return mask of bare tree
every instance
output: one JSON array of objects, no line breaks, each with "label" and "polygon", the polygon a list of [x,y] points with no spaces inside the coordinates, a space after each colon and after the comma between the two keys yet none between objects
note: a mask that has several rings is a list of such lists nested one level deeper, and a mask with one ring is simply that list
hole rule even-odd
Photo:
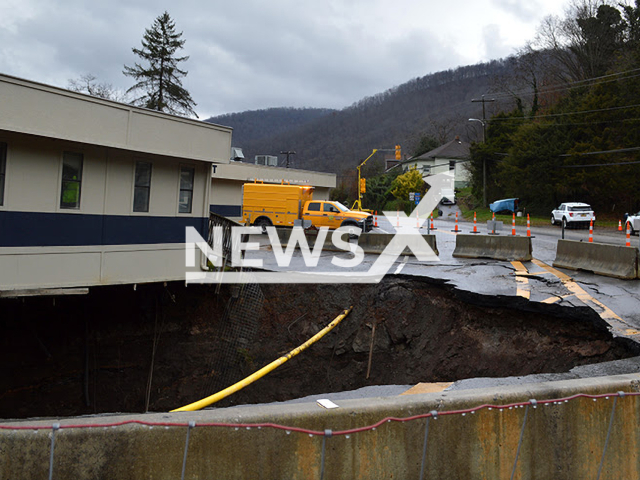
[{"label": "bare tree", "polygon": [[68,79],[68,89],[77,92],[82,93],[101,98],[122,102],[126,101],[126,94],[123,92],[113,87],[112,84],[97,81],[97,77],[92,74],[89,73],[81,75],[78,79]]}]

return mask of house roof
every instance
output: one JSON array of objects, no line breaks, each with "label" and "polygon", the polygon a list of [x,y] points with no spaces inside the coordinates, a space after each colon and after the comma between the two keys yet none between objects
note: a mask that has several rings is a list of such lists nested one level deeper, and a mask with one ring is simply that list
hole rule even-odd
[{"label": "house roof", "polygon": [[458,159],[468,159],[470,155],[470,144],[461,140],[457,137],[455,139],[434,149],[419,156],[410,158],[406,162],[418,160],[423,160],[439,158]]}]

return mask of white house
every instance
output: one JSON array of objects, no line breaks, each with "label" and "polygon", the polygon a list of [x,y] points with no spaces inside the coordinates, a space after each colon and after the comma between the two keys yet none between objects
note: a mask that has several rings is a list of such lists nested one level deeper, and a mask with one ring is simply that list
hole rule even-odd
[{"label": "white house", "polygon": [[455,139],[437,148],[423,154],[419,156],[408,159],[402,162],[402,168],[405,172],[414,168],[421,172],[425,180],[428,176],[441,173],[450,172],[454,173],[455,183],[455,188],[462,188],[469,184],[470,176],[466,166],[470,158],[470,144],[461,140],[457,136]]},{"label": "white house", "polygon": [[185,275],[185,227],[193,226],[206,238],[209,217],[212,165],[229,163],[232,132],[230,128],[134,107],[0,74],[0,291],[59,288],[182,280]]}]

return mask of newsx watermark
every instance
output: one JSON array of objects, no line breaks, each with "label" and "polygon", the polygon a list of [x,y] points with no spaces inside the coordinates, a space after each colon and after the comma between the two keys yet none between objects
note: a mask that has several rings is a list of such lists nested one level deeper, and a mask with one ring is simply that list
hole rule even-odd
[{"label": "newsx watermark", "polygon": [[[185,250],[186,283],[379,283],[408,248],[419,261],[439,261],[438,257],[419,230],[442,199],[444,191],[453,190],[453,175],[449,172],[428,177],[427,181],[431,187],[409,217],[397,212],[382,212],[395,231],[391,239],[368,269],[365,268],[365,254],[363,248],[356,243],[344,239],[353,236],[361,236],[361,230],[343,226],[330,232],[327,227],[320,227],[312,249],[302,227],[293,227],[284,248],[275,227],[266,227],[268,239],[278,270],[255,271],[266,268],[262,258],[247,258],[247,252],[259,250],[259,242],[244,242],[248,235],[264,233],[261,227],[238,226],[231,229],[231,259],[223,257],[223,227],[212,227],[212,246],[205,240],[194,227],[186,227]],[[329,237],[333,246],[330,266],[326,262],[319,266],[325,244]],[[302,260],[303,268],[290,268],[295,256],[297,266]],[[216,268],[211,272],[210,264]]]}]

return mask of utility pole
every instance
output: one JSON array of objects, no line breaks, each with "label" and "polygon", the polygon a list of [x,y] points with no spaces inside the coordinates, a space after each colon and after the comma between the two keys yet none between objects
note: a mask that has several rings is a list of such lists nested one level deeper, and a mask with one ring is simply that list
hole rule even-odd
[{"label": "utility pole", "polygon": [[495,102],[495,99],[485,99],[485,95],[482,95],[481,99],[472,99],[471,102],[474,103],[482,103],[482,110],[483,116],[482,114],[483,136],[483,142],[485,141],[486,137],[486,115],[485,104],[488,103]]},{"label": "utility pole", "polygon": [[[485,95],[482,95],[481,99],[472,99],[472,103],[482,103],[482,120],[473,119],[469,119],[469,121],[480,121],[482,125],[483,131],[483,144],[486,140],[486,114],[485,105],[488,101],[490,103],[495,101],[495,99],[485,99]],[[483,206],[487,207],[486,186],[486,162],[483,155]]]},{"label": "utility pole", "polygon": [[285,154],[286,156],[286,167],[284,168],[289,168],[290,164],[290,155],[293,155],[297,153],[294,151],[281,151],[280,154]]}]

